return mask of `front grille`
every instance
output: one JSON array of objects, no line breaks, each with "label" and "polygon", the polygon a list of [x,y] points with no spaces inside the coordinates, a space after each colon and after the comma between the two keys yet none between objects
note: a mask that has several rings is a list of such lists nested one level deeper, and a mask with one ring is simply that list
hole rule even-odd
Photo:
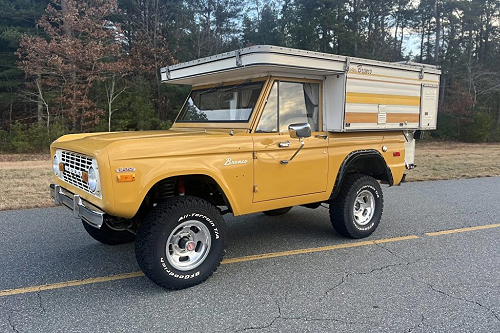
[{"label": "front grille", "polygon": [[91,193],[87,182],[82,179],[82,173],[88,171],[92,164],[93,159],[87,156],[67,151],[61,151],[61,160],[64,165],[63,180],[81,189]]}]

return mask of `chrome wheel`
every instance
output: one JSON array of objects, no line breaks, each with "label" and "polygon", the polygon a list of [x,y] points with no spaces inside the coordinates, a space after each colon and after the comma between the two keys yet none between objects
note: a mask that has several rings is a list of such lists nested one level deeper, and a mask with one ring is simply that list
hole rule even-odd
[{"label": "chrome wheel", "polygon": [[171,233],[167,240],[166,247],[166,256],[169,263],[176,269],[182,271],[186,271],[191,270],[199,266],[206,259],[211,247],[211,236],[208,228],[201,222],[195,220],[191,220],[182,223]]},{"label": "chrome wheel", "polygon": [[375,210],[375,199],[373,193],[367,190],[363,190],[357,195],[354,203],[353,212],[354,219],[357,224],[363,226],[368,224],[371,220],[374,214]]}]

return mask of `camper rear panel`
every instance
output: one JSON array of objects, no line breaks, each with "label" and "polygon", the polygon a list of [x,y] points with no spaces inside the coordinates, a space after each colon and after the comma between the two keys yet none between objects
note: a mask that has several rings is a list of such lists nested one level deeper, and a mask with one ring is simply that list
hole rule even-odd
[{"label": "camper rear panel", "polygon": [[[325,79],[324,86],[325,124],[328,131],[404,130],[428,130],[436,128],[437,109],[439,85],[439,76],[435,74],[377,67],[353,64],[345,76],[330,76]],[[339,100],[339,89],[344,89],[344,98]]]}]

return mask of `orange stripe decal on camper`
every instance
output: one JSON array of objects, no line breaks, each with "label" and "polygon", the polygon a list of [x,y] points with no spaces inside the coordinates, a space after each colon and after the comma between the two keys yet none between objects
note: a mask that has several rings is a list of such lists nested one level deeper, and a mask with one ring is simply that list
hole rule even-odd
[{"label": "orange stripe decal on camper", "polygon": [[401,105],[420,106],[420,97],[416,96],[391,95],[387,94],[375,94],[365,93],[347,92],[346,97],[346,103],[369,104],[394,105]]},{"label": "orange stripe decal on camper", "polygon": [[419,114],[413,113],[390,113],[392,114],[387,114],[387,123],[404,123],[406,122],[411,123],[419,123],[420,119]]},{"label": "orange stripe decal on camper", "polygon": [[[346,112],[345,117],[345,123],[369,123],[376,124],[378,121],[378,113],[356,112]],[[413,113],[388,113],[386,123],[406,123],[404,122],[413,123],[419,123],[420,117],[419,119],[419,114]]]},{"label": "orange stripe decal on camper", "polygon": [[346,112],[345,117],[345,123],[377,123],[378,119],[378,114],[376,113],[370,113],[350,112]]}]

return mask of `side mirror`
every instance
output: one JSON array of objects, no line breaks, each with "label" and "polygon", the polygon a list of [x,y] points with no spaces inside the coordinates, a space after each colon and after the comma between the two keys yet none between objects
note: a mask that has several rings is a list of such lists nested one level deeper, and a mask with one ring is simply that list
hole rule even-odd
[{"label": "side mirror", "polygon": [[295,157],[301,150],[304,147],[305,143],[302,139],[307,138],[311,136],[311,126],[307,123],[302,123],[298,124],[292,124],[288,126],[289,132],[291,138],[298,138],[301,144],[297,151],[293,154],[291,158],[287,160],[281,160],[280,164],[287,164],[295,158]]},{"label": "side mirror", "polygon": [[292,138],[297,138],[299,139],[306,138],[310,137],[312,132],[310,124],[306,123],[301,123],[299,124],[292,124],[288,126],[289,131],[291,139]]}]

